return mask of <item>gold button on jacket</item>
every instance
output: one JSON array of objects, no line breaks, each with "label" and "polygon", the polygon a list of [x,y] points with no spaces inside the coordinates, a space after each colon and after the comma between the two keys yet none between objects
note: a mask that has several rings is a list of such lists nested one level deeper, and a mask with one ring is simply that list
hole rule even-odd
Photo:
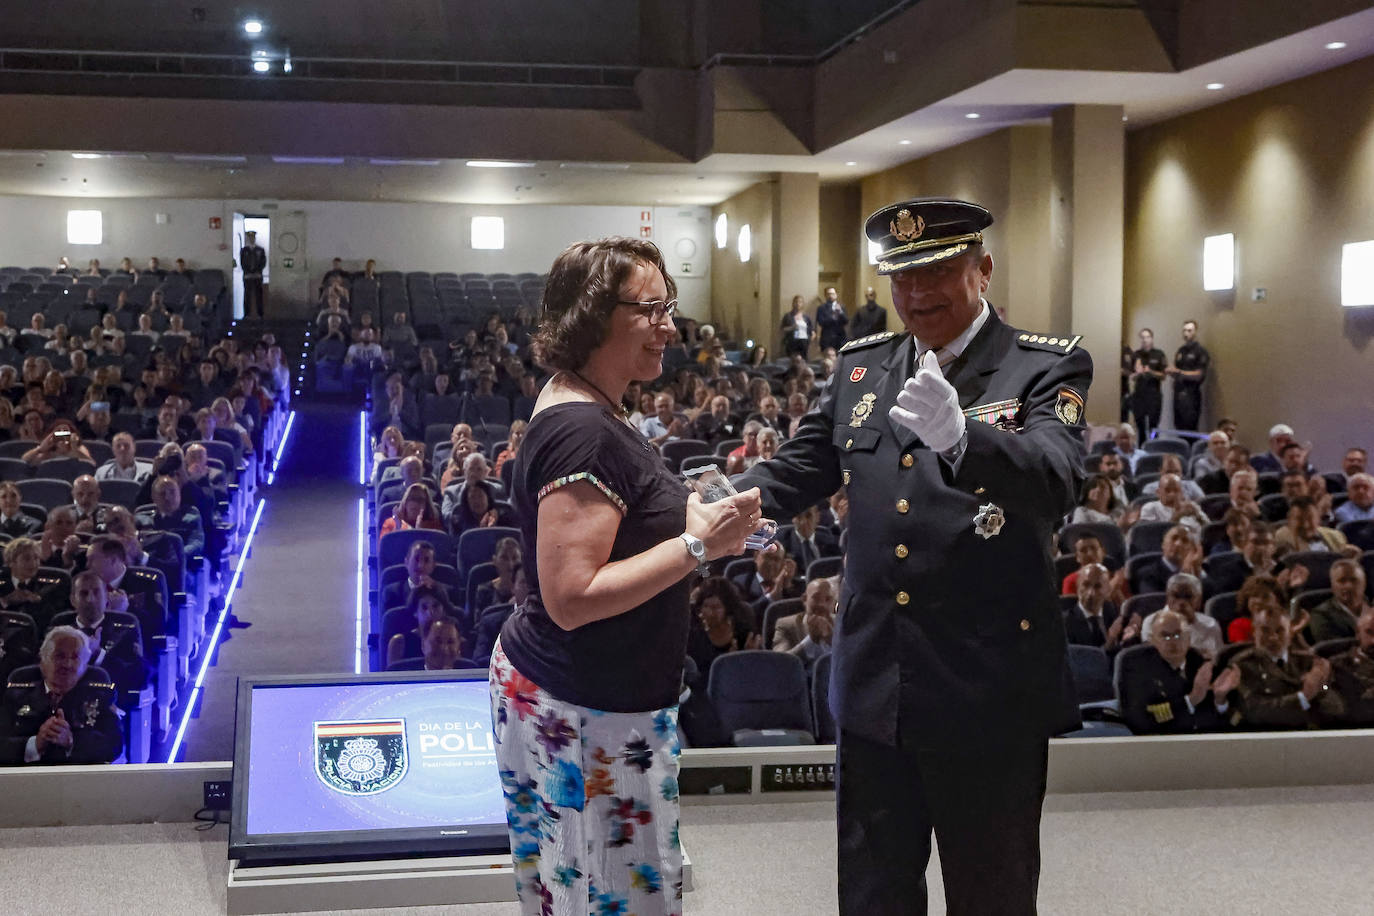
[{"label": "gold button on jacket", "polygon": [[909,603],[910,597],[906,591],[899,591],[896,596],[896,601],[898,605],[905,606]]}]

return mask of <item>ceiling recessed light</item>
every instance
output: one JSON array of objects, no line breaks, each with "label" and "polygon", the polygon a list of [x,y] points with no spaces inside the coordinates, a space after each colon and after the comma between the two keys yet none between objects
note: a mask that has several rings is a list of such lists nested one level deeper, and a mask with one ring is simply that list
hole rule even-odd
[{"label": "ceiling recessed light", "polygon": [[465,163],[468,167],[487,168],[530,168],[535,166],[535,162],[523,161],[495,160],[469,160]]},{"label": "ceiling recessed light", "polygon": [[1330,50],[1340,50],[1347,47],[1347,43],[1342,41],[1333,41],[1325,44],[1325,49]]},{"label": "ceiling recessed light", "polygon": [[965,118],[970,119],[978,119],[982,116],[976,112],[970,112],[965,114]]},{"label": "ceiling recessed light", "polygon": [[903,139],[899,141],[899,145],[909,145],[913,142],[908,139]]},{"label": "ceiling recessed light", "polygon": [[856,161],[851,160],[845,162],[846,167],[847,166],[852,166],[850,167],[857,165]]},{"label": "ceiling recessed light", "polygon": [[262,73],[268,72],[271,66],[269,61],[263,60],[258,60],[253,62],[253,68],[255,72]]},{"label": "ceiling recessed light", "polygon": [[1216,82],[1211,82],[1206,85],[1206,89],[1214,91],[1223,89],[1225,85],[1224,83]]},{"label": "ceiling recessed light", "polygon": [[81,160],[92,159],[99,159],[104,157],[99,153],[74,152],[72,154],[72,158]]},{"label": "ceiling recessed light", "polygon": [[260,20],[250,19],[243,22],[243,29],[245,33],[253,35],[260,34],[263,30],[264,26]]}]

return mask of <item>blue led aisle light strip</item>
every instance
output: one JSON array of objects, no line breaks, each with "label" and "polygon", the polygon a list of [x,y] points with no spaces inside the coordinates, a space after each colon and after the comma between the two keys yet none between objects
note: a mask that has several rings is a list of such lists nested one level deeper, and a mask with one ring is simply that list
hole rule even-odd
[{"label": "blue led aisle light strip", "polygon": [[358,501],[358,521],[355,622],[355,674],[361,673],[364,638],[363,634],[364,584],[367,573],[366,550],[365,499],[360,497]]},{"label": "blue led aisle light strip", "polygon": [[264,497],[259,502],[232,578],[224,594],[224,605],[217,620],[208,645],[203,651],[203,660],[185,709],[183,717],[167,759],[168,763],[175,762],[209,667],[211,663],[241,577],[242,571],[267,501]]},{"label": "blue led aisle light strip", "polygon": [[359,485],[367,485],[367,448],[368,444],[367,429],[367,416],[365,411],[360,411],[359,426],[360,431],[359,446]]},{"label": "blue led aisle light strip", "polygon": [[275,475],[285,452],[296,414],[294,409],[289,414],[287,423],[277,447],[272,467],[269,474],[267,482],[269,486],[273,484],[275,479]]}]

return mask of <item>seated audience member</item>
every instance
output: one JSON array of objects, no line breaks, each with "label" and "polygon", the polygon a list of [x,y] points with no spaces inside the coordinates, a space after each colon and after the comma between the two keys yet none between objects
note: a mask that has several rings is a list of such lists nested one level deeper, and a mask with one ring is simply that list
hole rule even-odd
[{"label": "seated audience member", "polygon": [[510,527],[513,520],[508,509],[498,503],[494,497],[495,489],[491,481],[478,480],[464,484],[453,514],[447,517],[450,533],[457,538],[464,532],[473,528],[498,527]]},{"label": "seated audience member", "polygon": [[41,565],[68,570],[72,569],[82,545],[76,531],[76,518],[74,510],[71,506],[60,506],[50,511],[38,544]]},{"label": "seated audience member", "polygon": [[787,399],[784,435],[788,438],[792,438],[798,433],[800,426],[808,411],[809,405],[806,395],[799,392],[793,392]]},{"label": "seated audience member", "polygon": [[[1200,481],[1212,474],[1223,471],[1226,465],[1226,456],[1231,444],[1229,436],[1223,431],[1218,429],[1211,432],[1208,437],[1207,450],[1198,456],[1193,463],[1191,478],[1195,481]],[[1208,492],[1203,487],[1203,493]]]},{"label": "seated audience member", "polygon": [[102,669],[89,665],[93,648],[82,631],[69,627],[52,628],[42,641],[39,664],[13,671],[0,702],[0,762],[7,765],[111,763],[122,752],[123,732],[115,707],[115,686]]},{"label": "seated audience member", "polygon": [[1167,453],[1162,456],[1160,470],[1160,478],[1145,485],[1142,489],[1140,495],[1145,496],[1156,496],[1164,475],[1173,474],[1179,476],[1184,499],[1194,502],[1199,502],[1206,496],[1203,490],[1191,479],[1184,476],[1182,458],[1175,454]]},{"label": "seated audience member", "polygon": [[1360,472],[1349,477],[1347,484],[1348,500],[1334,510],[1334,519],[1337,525],[1355,521],[1374,521],[1374,477],[1367,473]]},{"label": "seated audience member", "polygon": [[1137,463],[1146,453],[1138,447],[1138,436],[1132,424],[1123,422],[1118,427],[1114,436],[1115,452],[1121,459],[1127,471],[1134,477]]},{"label": "seated audience member", "polygon": [[1358,474],[1367,473],[1367,450],[1360,447],[1351,447],[1346,450],[1342,463],[1342,472],[1346,479],[1348,485],[1350,478]]},{"label": "seated audience member", "polygon": [[1156,500],[1147,503],[1140,509],[1139,522],[1169,522],[1186,528],[1194,534],[1200,534],[1202,527],[1211,521],[1195,502],[1185,498],[1183,491],[1183,481],[1177,473],[1166,473],[1160,478]]},{"label": "seated audience member", "polygon": [[757,649],[762,647],[762,640],[754,625],[754,616],[733,585],[721,576],[703,579],[693,590],[690,597],[691,622],[687,652],[697,666],[698,672],[705,678],[712,662],[719,656],[744,649]]},{"label": "seated audience member", "polygon": [[1122,656],[1120,676],[1120,703],[1123,716],[1134,734],[1178,734],[1221,730],[1228,707],[1228,695],[1237,685],[1239,678],[1234,668],[1228,668],[1213,680],[1213,662],[1191,644],[1191,631],[1188,621],[1174,610],[1164,609],[1153,614],[1154,622],[1149,640],[1150,649]]},{"label": "seated audience member", "polygon": [[1336,529],[1321,526],[1319,512],[1316,503],[1305,497],[1301,497],[1290,502],[1286,524],[1275,532],[1275,544],[1277,556],[1281,558],[1288,553],[1296,551],[1322,551],[1352,556],[1359,556],[1359,548],[1348,543],[1343,533]]},{"label": "seated audience member", "polygon": [[134,514],[124,506],[112,506],[106,517],[106,533],[116,538],[124,545],[128,564],[134,566],[148,566],[150,558],[139,536]]},{"label": "seated audience member", "polygon": [[[399,476],[383,483],[378,492],[377,505],[382,505],[400,500],[411,486],[424,483],[424,460],[416,455],[408,455],[397,465]],[[426,484],[426,489],[434,495],[433,488]]]},{"label": "seated audience member", "polygon": [[407,488],[402,499],[397,503],[392,515],[383,521],[380,531],[379,539],[394,531],[418,528],[439,531],[444,531],[443,521],[435,505],[428,487],[422,483],[416,483]]},{"label": "seated audience member", "polygon": [[712,396],[709,402],[709,412],[703,412],[692,422],[691,437],[707,442],[712,449],[722,441],[740,437],[742,425],[738,418],[732,415],[730,400],[723,395]]},{"label": "seated audience member", "polygon": [[1138,487],[1125,472],[1125,466],[1120,456],[1114,452],[1109,452],[1102,455],[1099,465],[1100,473],[1106,477],[1111,486],[1113,495],[1117,503],[1124,508],[1138,495]]},{"label": "seated audience member", "polygon": [[1358,560],[1345,558],[1332,563],[1330,570],[1331,597],[1311,609],[1305,635],[1308,641],[1314,645],[1327,640],[1356,637],[1359,618],[1369,610],[1371,605],[1366,596],[1366,573]]},{"label": "seated audience member", "polygon": [[1261,521],[1251,521],[1245,539],[1238,551],[1219,555],[1208,562],[1207,583],[1212,593],[1238,591],[1246,580],[1255,575],[1276,576],[1282,571],[1282,566],[1275,561],[1275,548],[1272,527]]},{"label": "seated audience member", "polygon": [[195,505],[182,505],[182,486],[174,476],[162,475],[153,482],[151,493],[153,504],[153,512],[140,512],[135,521],[140,529],[165,532],[178,535],[183,543],[184,553],[187,558],[204,554],[206,547],[205,527],[199,511]]},{"label": "seated audience member", "polygon": [[803,611],[776,620],[773,636],[772,650],[786,652],[801,658],[809,671],[816,659],[830,650],[836,604],[835,579],[823,576],[808,582],[803,598]]},{"label": "seated audience member", "polygon": [[1251,457],[1250,464],[1258,473],[1277,473],[1283,469],[1281,457],[1284,448],[1294,442],[1292,427],[1286,424],[1280,423],[1271,427],[1268,434],[1269,451]]},{"label": "seated audience member", "polygon": [[79,458],[94,464],[89,452],[83,444],[74,423],[70,420],[62,419],[55,423],[52,430],[39,441],[38,445],[24,453],[21,457],[27,463],[35,467],[44,461],[52,458],[67,457]]},{"label": "seated audience member", "polygon": [[104,515],[108,507],[101,502],[100,485],[93,475],[85,474],[76,478],[72,485],[72,494],[73,502],[70,507],[75,515],[77,533],[93,534],[104,530]]},{"label": "seated audience member", "polygon": [[1367,604],[1356,625],[1356,645],[1331,659],[1332,672],[1331,687],[1340,697],[1344,706],[1344,717],[1340,725],[1349,728],[1363,728],[1374,727],[1374,606]]},{"label": "seated audience member", "polygon": [[416,541],[411,543],[404,561],[407,577],[386,587],[381,596],[381,606],[384,611],[404,606],[408,601],[413,590],[422,586],[444,590],[449,598],[447,588],[432,578],[436,563],[436,555],[434,545],[427,541]]},{"label": "seated audience member", "polygon": [[0,482],[0,533],[10,538],[37,537],[43,526],[42,521],[23,512],[22,507],[22,497],[18,488],[12,481]]},{"label": "seated audience member", "polygon": [[837,540],[829,530],[820,527],[821,510],[819,506],[814,505],[793,517],[793,531],[785,532],[779,543],[789,556],[795,558],[798,570],[804,574],[811,562],[821,558],[839,556],[840,552]]},{"label": "seated audience member", "polygon": [[72,581],[72,610],[55,615],[50,626],[54,628],[65,626],[76,628],[87,636],[94,653],[89,664],[103,669],[113,681],[121,695],[128,691],[140,691],[147,683],[149,671],[145,661],[142,638],[137,618],[130,614],[107,609],[107,586],[94,572],[88,570],[77,574]]},{"label": "seated audience member", "polygon": [[[1309,477],[1301,470],[1290,469],[1280,472],[1279,485],[1279,495],[1283,498],[1279,501],[1273,501],[1267,506],[1260,507],[1265,520],[1271,522],[1283,522],[1293,501],[1309,497]],[[1324,494],[1324,481],[1320,481],[1320,485]]]},{"label": "seated audience member", "polygon": [[1291,442],[1284,446],[1279,455],[1280,472],[1298,471],[1309,477],[1316,474],[1315,467],[1308,462],[1310,447],[1305,447],[1295,442]]},{"label": "seated audience member", "polygon": [[435,620],[450,619],[456,623],[456,612],[443,588],[421,586],[412,591],[403,611],[406,621],[414,621],[414,626],[392,636],[388,643],[386,657],[388,667],[404,659],[421,655],[421,635],[425,628]]},{"label": "seated audience member", "polygon": [[3,555],[5,569],[0,574],[0,608],[27,614],[33,619],[40,633],[46,629],[54,615],[67,609],[68,597],[61,585],[40,575],[39,544],[27,537],[17,537],[4,546]]},{"label": "seated audience member", "polygon": [[233,444],[240,448],[245,455],[254,454],[254,446],[250,433],[238,420],[230,400],[226,397],[215,398],[211,406],[211,411],[214,417],[216,435],[208,438],[217,438],[223,440],[228,436]]},{"label": "seated audience member", "polygon": [[1258,497],[1258,481],[1257,474],[1252,470],[1247,468],[1236,471],[1230,478],[1228,491],[1230,498],[1229,509],[1233,509],[1243,512],[1254,519],[1259,519],[1263,516],[1257,501]]},{"label": "seated audience member", "polygon": [[494,464],[491,469],[491,476],[499,480],[505,465],[517,457],[518,451],[526,432],[528,424],[526,420],[518,419],[512,422],[509,428],[508,439],[506,446],[498,455]]},{"label": "seated audience member", "polygon": [[405,389],[401,375],[396,372],[385,381],[385,397],[373,406],[372,426],[374,430],[387,426],[397,426],[405,439],[418,439],[423,437],[423,428],[420,422],[418,407],[412,394]]},{"label": "seated audience member", "polygon": [[1293,620],[1287,607],[1275,604],[1261,609],[1254,618],[1254,647],[1239,654],[1231,663],[1239,672],[1236,709],[1231,716],[1232,724],[1251,729],[1305,729],[1339,724],[1344,714],[1344,704],[1339,693],[1330,689],[1332,666],[1329,660],[1297,648],[1293,643],[1300,625]]},{"label": "seated audience member", "polygon": [[1208,557],[1220,554],[1243,550],[1246,543],[1253,521],[1249,515],[1241,510],[1232,508],[1226,510],[1221,520],[1224,527],[1224,535],[1213,544],[1208,553]]},{"label": "seated audience member", "polygon": [[[1107,563],[1106,553],[1100,539],[1095,534],[1083,534],[1078,537],[1073,546],[1076,568],[1067,575],[1061,583],[1061,595],[1077,595],[1077,581],[1082,568],[1089,565]],[[1128,594],[1124,566],[1112,574],[1110,579],[1107,600],[1117,603],[1124,601]]]},{"label": "seated audience member", "polygon": [[732,582],[743,600],[760,612],[771,601],[802,596],[804,585],[798,577],[797,564],[787,555],[785,550],[777,547],[754,551],[754,572],[737,575]]},{"label": "seated audience member", "polygon": [[473,607],[467,609],[470,618],[476,620],[487,607],[510,602],[514,591],[514,581],[516,572],[520,569],[522,561],[522,552],[518,541],[510,536],[497,541],[491,561],[496,566],[497,576],[479,585],[475,592]]},{"label": "seated audience member", "polygon": [[373,455],[373,462],[380,473],[380,463],[388,459],[400,457],[406,439],[398,426],[386,426],[377,437],[377,446]]},{"label": "seated audience member", "polygon": [[1094,562],[1085,565],[1076,570],[1076,606],[1063,612],[1067,643],[1074,645],[1086,645],[1101,648],[1109,655],[1113,655],[1125,643],[1132,642],[1140,634],[1141,620],[1137,613],[1128,622],[1119,611],[1119,606],[1109,599],[1111,576],[1104,564]]},{"label": "seated audience member", "polygon": [[[1207,658],[1214,658],[1225,642],[1220,626],[1214,618],[1201,612],[1202,600],[1202,585],[1197,577],[1188,573],[1177,573],[1168,580],[1166,591],[1166,609],[1176,614],[1183,620],[1190,635],[1189,644]],[[1153,627],[1161,611],[1156,611],[1145,618],[1141,626],[1142,641],[1151,641]]]},{"label": "seated audience member", "polygon": [[1116,498],[1110,481],[1103,474],[1093,474],[1088,476],[1084,483],[1078,504],[1068,518],[1069,524],[1093,523],[1116,524],[1125,509]]},{"label": "seated audience member", "polygon": [[727,457],[726,475],[731,475],[742,472],[757,463],[759,451],[758,446],[759,435],[763,428],[763,424],[755,420],[745,422],[742,433],[743,443],[731,451]]},{"label": "seated audience member", "polygon": [[686,430],[684,422],[675,415],[675,401],[671,392],[663,391],[656,395],[654,401],[654,414],[641,421],[640,431],[653,446],[660,446],[669,439],[682,437]]},{"label": "seated audience member", "polygon": [[462,640],[457,623],[452,618],[435,619],[424,628],[421,644],[422,655],[402,660],[388,667],[388,671],[421,670],[431,671],[450,670],[460,667],[460,662],[467,662],[461,657]]},{"label": "seated audience member", "polygon": [[151,439],[163,443],[178,443],[190,437],[182,430],[178,408],[176,404],[169,400],[163,403],[159,409],[155,421],[144,428],[142,438]]},{"label": "seated audience member", "polygon": [[471,428],[467,423],[459,423],[454,426],[450,436],[451,453],[439,480],[441,490],[446,491],[454,484],[464,479],[467,475],[465,469],[469,456],[479,452]]},{"label": "seated audience member", "polygon": [[113,480],[124,480],[142,482],[151,471],[151,463],[137,458],[135,441],[132,435],[126,432],[121,432],[114,435],[111,445],[113,457],[98,468],[94,474],[96,481]]},{"label": "seated audience member", "polygon": [[361,329],[358,341],[350,345],[345,356],[345,365],[367,365],[384,360],[384,352],[381,346],[375,342],[373,328],[366,327]]},{"label": "seated audience member", "polygon": [[786,429],[787,423],[782,416],[779,403],[776,397],[768,394],[758,399],[758,410],[745,419],[759,422],[764,429],[772,429],[781,437]]},{"label": "seated audience member", "polygon": [[112,610],[128,612],[138,618],[144,643],[144,656],[149,659],[156,656],[157,648],[152,642],[153,638],[165,632],[167,610],[163,603],[162,591],[157,576],[150,570],[129,568],[125,549],[122,540],[109,535],[101,535],[93,539],[86,552],[86,568],[96,573],[105,582],[107,589],[107,607]]},{"label": "seated audience member", "polygon": [[393,314],[392,324],[388,325],[383,332],[381,344],[386,348],[392,348],[398,345],[418,346],[418,337],[413,327],[408,322],[408,314],[404,311],[398,311]]},{"label": "seated audience member", "polygon": [[1186,572],[1196,576],[1201,574],[1202,553],[1200,543],[1192,531],[1182,525],[1176,525],[1167,531],[1163,539],[1161,556],[1137,569],[1132,591],[1137,594],[1165,591],[1170,577],[1179,572]]},{"label": "seated audience member", "polygon": [[190,399],[192,407],[198,410],[208,407],[227,390],[227,383],[221,378],[219,365],[215,359],[207,357],[201,360],[197,366],[197,375],[186,384],[183,390],[186,397]]}]

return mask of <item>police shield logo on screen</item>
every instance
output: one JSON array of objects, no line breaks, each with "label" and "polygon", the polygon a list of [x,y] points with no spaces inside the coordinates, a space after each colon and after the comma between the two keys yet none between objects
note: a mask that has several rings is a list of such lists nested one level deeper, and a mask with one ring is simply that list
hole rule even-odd
[{"label": "police shield logo on screen", "polygon": [[376,795],[393,787],[403,779],[408,768],[404,719],[315,722],[315,767],[318,778],[328,787],[343,794],[358,796]]}]

